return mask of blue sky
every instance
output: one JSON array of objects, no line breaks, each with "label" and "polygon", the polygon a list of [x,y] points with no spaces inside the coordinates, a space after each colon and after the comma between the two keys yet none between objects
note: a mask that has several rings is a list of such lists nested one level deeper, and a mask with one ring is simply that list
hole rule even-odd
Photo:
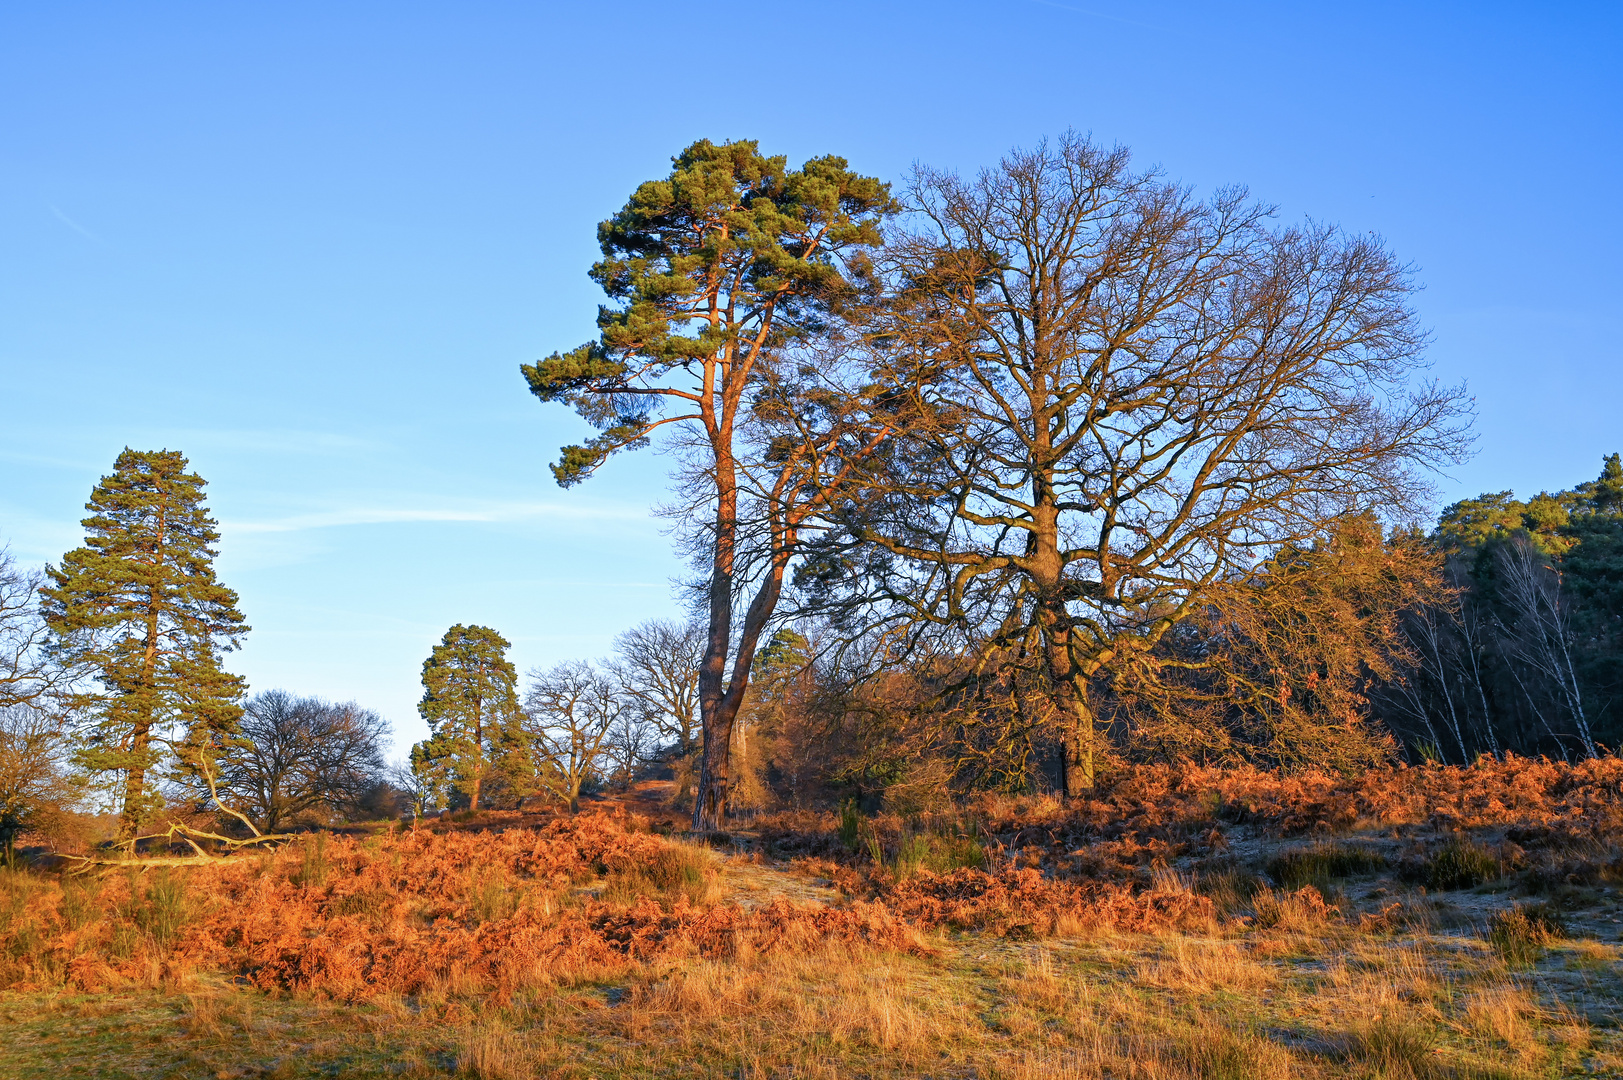
[{"label": "blue sky", "polygon": [[678,609],[670,582],[683,572],[649,507],[660,499],[665,463],[654,454],[617,460],[587,485],[561,492],[545,467],[583,426],[561,407],[541,407],[525,391],[517,365],[589,338],[599,294],[587,279],[596,225],[693,138],[751,138],[797,162],[829,151],[882,178],[899,179],[914,161],[970,171],[1068,126],[1126,146],[1201,191],[1240,181],[1292,221],[1307,216],[1380,235],[1416,269],[1438,377],[1467,380],[1479,406],[1479,454],[1440,483],[1444,500],[1507,487],[1525,494],[1587,480],[1623,441],[1623,350],[1618,347],[1623,8],[1614,4],[871,2],[803,5],[623,4],[0,4],[0,536],[24,562],[51,561],[79,542],[83,500],[122,447],[182,449],[205,478],[224,534],[218,567],[255,629],[231,665],[253,684],[364,702],[387,715],[403,748],[424,731],[414,711],[421,658],[452,622],[487,623],[509,636],[520,668],[603,653],[619,629]]}]

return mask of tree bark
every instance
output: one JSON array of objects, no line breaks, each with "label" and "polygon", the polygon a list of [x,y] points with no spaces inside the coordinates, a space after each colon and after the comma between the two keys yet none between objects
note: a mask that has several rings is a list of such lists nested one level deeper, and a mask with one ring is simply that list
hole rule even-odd
[{"label": "tree bark", "polygon": [[[139,692],[144,696],[140,715],[132,725],[131,740],[132,765],[126,776],[125,795],[118,838],[122,841],[133,839],[139,833],[144,799],[145,758],[149,744],[152,721],[152,696],[155,690],[160,615],[163,602],[161,583],[154,583],[149,592],[142,669]],[[157,536],[153,555],[155,567],[161,564],[164,555],[167,513],[161,509],[158,518]]]},{"label": "tree bark", "polygon": [[478,812],[484,767],[482,721],[482,700],[476,696],[474,702],[475,713],[474,734],[475,747],[473,784],[470,800],[470,812]]},{"label": "tree bark", "polygon": [[719,829],[728,812],[731,776],[730,750],[734,725],[743,702],[759,639],[780,598],[784,574],[795,545],[795,527],[781,528],[775,538],[771,564],[746,614],[732,668],[732,677],[724,694],[718,692],[715,704],[708,708],[701,671],[701,711],[704,723],[704,743],[702,765],[695,803],[693,827],[696,831],[714,831]]},{"label": "tree bark", "polygon": [[1094,717],[1084,691],[1073,687],[1070,704],[1070,715],[1064,741],[1064,755],[1063,796],[1067,804],[1076,801],[1091,793],[1095,782],[1094,743]]},{"label": "tree bark", "polygon": [[715,831],[727,815],[730,792],[730,751],[732,714],[726,710],[725,666],[731,640],[731,618],[737,519],[737,486],[729,440],[713,439],[716,448],[716,478],[718,494],[709,605],[708,637],[703,663],[698,677],[703,747],[693,815],[694,831]]}]

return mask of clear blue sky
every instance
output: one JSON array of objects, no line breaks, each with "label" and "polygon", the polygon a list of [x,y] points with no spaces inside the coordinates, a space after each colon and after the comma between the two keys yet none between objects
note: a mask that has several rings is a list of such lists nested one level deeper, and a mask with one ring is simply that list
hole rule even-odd
[{"label": "clear blue sky", "polygon": [[224,533],[219,568],[255,629],[233,663],[254,685],[362,701],[388,716],[403,747],[423,732],[414,710],[421,658],[452,622],[488,623],[509,636],[521,668],[604,652],[620,628],[678,610],[669,583],[683,571],[648,507],[661,496],[661,459],[617,460],[584,487],[560,492],[545,467],[581,424],[526,394],[517,365],[588,338],[599,294],[587,279],[596,225],[693,138],[754,138],[796,162],[829,151],[893,180],[916,161],[968,170],[1069,126],[1124,145],[1199,189],[1241,181],[1293,221],[1305,215],[1379,233],[1418,270],[1437,375],[1469,380],[1479,411],[1480,454],[1441,483],[1445,500],[1508,486],[1525,495],[1594,477],[1603,453],[1623,449],[1623,350],[1619,346],[1623,4],[870,2],[821,4],[8,3],[0,6],[0,536],[24,562],[51,561],[79,542],[83,500],[123,446],[182,449],[205,478]]}]

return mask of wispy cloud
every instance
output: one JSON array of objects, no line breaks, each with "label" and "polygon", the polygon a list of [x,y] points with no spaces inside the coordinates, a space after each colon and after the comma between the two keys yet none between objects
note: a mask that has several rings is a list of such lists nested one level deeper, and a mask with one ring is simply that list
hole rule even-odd
[{"label": "wispy cloud", "polygon": [[73,219],[53,204],[47,204],[53,215],[62,223],[77,233],[99,243],[103,241],[100,237]]},{"label": "wispy cloud", "polygon": [[[390,443],[381,438],[316,430],[288,428],[206,428],[133,426],[117,431],[117,443],[141,449],[171,448],[195,455],[200,449],[257,454],[332,456],[360,453],[382,453],[390,451]],[[20,422],[6,427],[0,439],[12,445],[0,447],[0,458],[62,467],[107,469],[113,458],[99,456],[109,446],[105,426],[78,427],[57,422]],[[63,456],[39,454],[38,446],[56,446],[64,443],[95,447],[98,457],[75,460]]]},{"label": "wispy cloud", "polygon": [[380,507],[359,507],[300,514],[264,520],[221,521],[221,532],[243,534],[286,533],[329,528],[416,523],[501,523],[550,518],[578,521],[647,521],[648,513],[640,509],[552,503],[507,503],[475,508],[429,507],[392,508]]},{"label": "wispy cloud", "polygon": [[144,432],[145,442],[165,441],[182,448],[206,446],[217,449],[270,453],[330,454],[356,450],[386,450],[386,444],[375,439],[345,434],[308,430],[275,428],[251,429],[171,428]]}]

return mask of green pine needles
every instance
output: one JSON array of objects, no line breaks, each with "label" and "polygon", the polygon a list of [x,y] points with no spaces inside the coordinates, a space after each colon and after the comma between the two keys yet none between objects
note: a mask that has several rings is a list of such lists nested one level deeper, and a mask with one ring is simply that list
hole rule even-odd
[{"label": "green pine needles", "polygon": [[479,810],[482,789],[493,768],[502,764],[514,739],[518,713],[516,668],[505,656],[510,643],[492,628],[458,624],[450,628],[423,664],[424,695],[417,708],[431,729],[431,738],[415,745],[411,753],[412,769],[441,794],[452,785],[468,797],[470,810]]},{"label": "green pine needles", "polygon": [[[867,252],[881,245],[880,222],[896,208],[885,183],[851,172],[844,158],[822,156],[793,171],[782,156],[763,156],[752,139],[720,144],[701,139],[675,157],[669,178],[642,183],[622,210],[598,227],[603,257],[589,274],[619,306],[599,309],[599,339],[521,369],[532,391],[541,401],[565,401],[602,432],[585,444],[564,447],[553,476],[565,488],[583,480],[616,451],[643,447],[654,429],[668,422],[701,422],[711,437],[730,441],[735,413],[753,369],[767,352],[780,351],[793,339],[814,331],[818,318],[848,299],[862,275]],[[660,416],[662,405],[675,406],[673,413]]]},{"label": "green pine needles", "polygon": [[[599,309],[597,339],[521,368],[531,392],[542,401],[567,403],[600,432],[582,444],[563,447],[552,474],[563,488],[581,482],[617,452],[645,447],[656,429],[673,424],[693,449],[694,489],[713,499],[714,521],[708,525],[709,617],[698,686],[705,750],[700,772],[694,827],[716,829],[726,812],[731,775],[726,749],[748,682],[755,644],[777,604],[784,570],[800,544],[798,526],[809,510],[801,501],[822,497],[804,471],[878,444],[871,431],[855,439],[839,424],[831,437],[798,430],[795,438],[752,448],[742,429],[771,411],[782,411],[781,397],[803,352],[836,336],[831,331],[873,285],[872,253],[883,245],[882,221],[900,208],[882,181],[853,172],[844,158],[824,155],[792,170],[784,157],[763,155],[754,140],[717,143],[700,139],[675,156],[669,176],[640,184],[622,209],[598,228],[602,258],[589,272],[612,302]],[[731,610],[739,595],[740,500],[754,489],[769,493],[768,554],[743,626],[734,630]]]},{"label": "green pine needles", "polygon": [[60,565],[46,568],[50,584],[41,591],[43,615],[53,636],[50,649],[61,664],[91,677],[100,688],[73,693],[71,703],[86,725],[76,762],[90,772],[123,779],[121,839],[130,840],[163,801],[153,782],[167,753],[181,769],[196,767],[197,751],[236,732],[244,681],[220,668],[221,655],[236,648],[249,629],[237,607],[237,594],[216,581],[213,565],[219,534],[203,500],[204,479],[187,471],[188,460],[178,451],[139,452],[126,448],[116,460],[114,472],[96,484],[87,507],[85,545],[65,554]]}]

